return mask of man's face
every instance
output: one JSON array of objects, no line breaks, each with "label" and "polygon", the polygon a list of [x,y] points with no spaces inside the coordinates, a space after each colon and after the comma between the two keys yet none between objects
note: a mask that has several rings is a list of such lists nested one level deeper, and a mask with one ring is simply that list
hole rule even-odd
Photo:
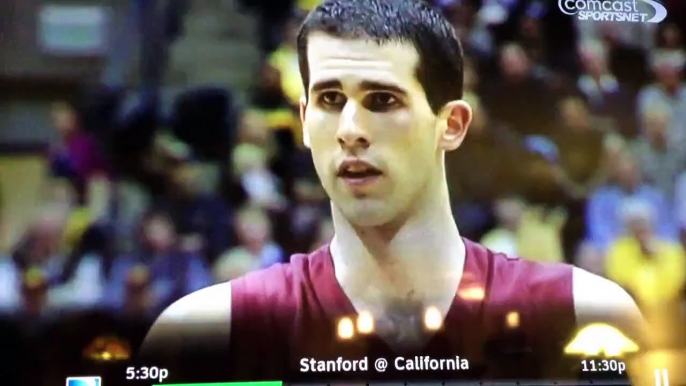
[{"label": "man's face", "polygon": [[530,70],[530,64],[525,52],[519,47],[512,46],[503,50],[500,57],[500,67],[503,74],[507,80],[515,81],[526,78]]},{"label": "man's face", "polygon": [[614,172],[616,180],[622,185],[627,188],[634,188],[638,186],[641,182],[641,177],[640,172],[636,163],[630,156],[626,154],[622,154],[619,158],[617,163],[614,168],[616,168]]},{"label": "man's face", "polygon": [[591,124],[588,110],[580,100],[572,99],[566,99],[560,105],[560,109],[563,120],[569,128],[576,130],[582,130],[589,129]]},{"label": "man's face", "polygon": [[419,196],[426,193],[428,185],[442,174],[442,154],[438,145],[437,116],[432,112],[422,87],[415,76],[419,55],[412,44],[390,43],[380,45],[362,40],[341,40],[318,32],[309,36],[308,51],[310,75],[309,96],[301,111],[306,140],[311,149],[315,166],[324,188],[334,203],[353,224],[361,226],[383,225],[410,213]]},{"label": "man's face", "polygon": [[606,60],[603,55],[603,53],[598,50],[590,49],[580,49],[580,55],[583,66],[586,71],[592,74],[601,74],[605,72],[607,68],[607,64]]},{"label": "man's face", "polygon": [[61,136],[66,136],[72,133],[76,128],[77,123],[76,116],[76,112],[70,107],[64,104],[56,104],[53,108],[51,113],[51,117],[54,125],[58,131]]},{"label": "man's face", "polygon": [[148,223],[145,229],[145,236],[152,247],[159,250],[163,250],[169,247],[174,241],[175,236],[173,228],[169,221],[163,218],[153,218]]},{"label": "man's face", "polygon": [[677,87],[682,82],[681,75],[682,67],[670,64],[661,64],[656,66],[655,73],[657,80],[665,87]]},{"label": "man's face", "polygon": [[651,114],[649,112],[645,119],[644,125],[648,138],[655,142],[664,142],[666,139],[669,126],[670,122],[668,114],[664,113],[655,113]]},{"label": "man's face", "polygon": [[175,188],[179,190],[180,193],[189,194],[195,193],[197,183],[198,171],[197,166],[190,163],[185,162],[175,168],[172,172],[172,180]]},{"label": "man's face", "polygon": [[637,217],[626,220],[626,227],[629,235],[635,238],[641,242],[645,242],[649,240],[652,233],[652,228],[650,218]]}]

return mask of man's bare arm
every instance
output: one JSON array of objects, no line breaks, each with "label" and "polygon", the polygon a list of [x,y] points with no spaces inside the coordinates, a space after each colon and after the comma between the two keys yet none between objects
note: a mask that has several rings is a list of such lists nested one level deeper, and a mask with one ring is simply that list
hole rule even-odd
[{"label": "man's bare arm", "polygon": [[645,321],[633,298],[618,284],[575,266],[573,276],[573,287],[575,310],[578,325],[582,327],[594,323],[605,323],[618,329],[629,337],[639,340],[644,337],[647,330]]},{"label": "man's bare arm", "polygon": [[190,348],[194,350],[214,350],[220,347],[228,347],[231,322],[231,283],[227,282],[202,289],[186,296],[174,303],[162,313],[148,333],[141,348],[141,357],[156,361],[177,358],[180,353]]}]

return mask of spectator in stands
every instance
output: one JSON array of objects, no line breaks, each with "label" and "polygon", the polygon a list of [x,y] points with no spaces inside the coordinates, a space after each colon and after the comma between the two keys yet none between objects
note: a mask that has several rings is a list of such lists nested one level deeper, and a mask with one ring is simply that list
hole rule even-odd
[{"label": "spectator in stands", "polygon": [[283,41],[278,48],[269,56],[268,63],[280,72],[281,87],[291,106],[298,106],[300,98],[303,93],[303,84],[300,74],[297,50],[297,35],[300,23],[303,19],[299,17],[292,17],[285,26],[285,32]]},{"label": "spectator in stands", "polygon": [[30,269],[24,273],[21,288],[21,307],[19,314],[30,319],[34,322],[38,321],[39,317],[44,317],[49,310],[48,305],[48,291],[49,285],[48,280],[39,269]]},{"label": "spectator in stands", "polygon": [[667,106],[671,114],[671,124],[668,131],[668,141],[683,149],[686,144],[686,126],[682,123],[686,122],[686,85],[683,80],[683,71],[686,58],[685,52],[671,51],[658,51],[653,54],[652,61],[652,68],[655,75],[656,82],[643,88],[638,96],[638,119],[645,117],[648,110],[655,106]]},{"label": "spectator in stands", "polygon": [[232,162],[234,169],[234,174],[239,181],[243,189],[247,194],[249,205],[255,205],[274,210],[279,210],[284,207],[285,202],[279,190],[278,181],[268,167],[268,154],[265,148],[249,143],[244,143],[235,147],[232,154]]},{"label": "spectator in stands", "polygon": [[607,53],[607,48],[601,40],[588,40],[580,42],[578,52],[582,66],[583,74],[578,78],[577,86],[589,102],[591,106],[594,110],[602,110],[608,97],[619,91],[620,86],[615,76],[609,71]]},{"label": "spectator in stands", "polygon": [[480,82],[478,68],[475,61],[465,56],[465,60],[463,62],[463,80],[464,84],[463,85],[464,93],[478,93],[478,89]]},{"label": "spectator in stands", "polygon": [[444,5],[444,12],[454,27],[463,44],[463,48],[466,55],[477,58],[480,60],[488,60],[495,54],[495,44],[486,23],[478,17],[478,1],[467,0],[465,1],[455,1]]},{"label": "spectator in stands", "polygon": [[571,96],[563,99],[558,106],[559,127],[551,133],[550,138],[555,144],[558,150],[559,158],[556,162],[550,163],[556,187],[559,197],[557,205],[563,205],[567,210],[569,214],[564,231],[564,236],[566,256],[572,257],[576,253],[578,240],[584,237],[585,233],[584,209],[587,195],[589,190],[603,183],[606,177],[606,134],[598,127],[598,123],[592,117],[588,106],[581,97]]},{"label": "spectator in stands", "polygon": [[102,241],[96,242],[97,227],[92,225],[88,208],[75,206],[75,195],[72,187],[67,181],[59,180],[48,180],[44,207],[14,255],[16,264],[25,272],[31,269],[39,271],[42,279],[46,281],[48,297],[48,306],[52,308],[79,307],[93,306],[99,301],[104,283],[104,261],[102,253],[105,248]]},{"label": "spectator in stands", "polygon": [[610,182],[596,189],[589,197],[586,208],[586,221],[587,239],[603,250],[607,249],[613,241],[625,233],[625,227],[621,217],[621,204],[625,199],[632,198],[640,199],[650,204],[653,211],[657,235],[667,240],[676,240],[677,232],[672,205],[664,194],[644,181],[639,168],[632,154],[628,149],[624,149],[620,154],[616,162],[610,165]]},{"label": "spectator in stands", "polygon": [[322,0],[298,0],[297,2],[297,6],[300,10],[309,12],[322,2]]},{"label": "spectator in stands", "polygon": [[322,217],[330,212],[330,204],[313,169],[313,164],[310,171],[305,165],[296,175],[292,198],[288,203],[287,209],[279,215],[274,217],[275,227],[275,239],[284,249],[286,255],[309,250],[316,239]]},{"label": "spectator in stands", "polygon": [[676,177],[686,169],[686,151],[677,143],[669,141],[668,132],[672,124],[672,112],[666,105],[654,105],[643,111],[642,122],[643,135],[634,141],[633,150],[639,165],[646,180],[658,188],[664,194],[671,199],[674,193]]},{"label": "spectator in stands", "polygon": [[151,274],[149,269],[145,266],[140,265],[131,269],[125,279],[125,284],[124,296],[120,310],[124,315],[137,318],[155,317],[158,310],[156,302],[158,302],[155,285],[151,281]]},{"label": "spectator in stands", "polygon": [[675,204],[677,216],[677,220],[680,232],[682,245],[686,250],[686,171],[677,178],[675,193]]},{"label": "spectator in stands", "polygon": [[253,258],[247,251],[243,250],[244,251],[234,251],[231,255],[226,258],[220,258],[215,264],[213,268],[213,276],[216,283],[223,283],[243,276],[256,269],[254,264],[255,262]]},{"label": "spectator in stands", "polygon": [[562,232],[567,220],[567,214],[565,210],[560,208],[550,209],[540,206],[538,207],[528,206],[524,212],[522,218],[517,234],[517,255],[530,260],[545,262],[565,262],[565,257],[562,239]]},{"label": "spectator in stands", "polygon": [[[127,293],[138,294],[146,287],[148,281],[150,288],[150,304],[153,309],[158,311],[184,295],[210,285],[212,280],[206,263],[198,252],[190,252],[181,248],[180,241],[170,217],[166,212],[148,212],[141,222],[140,227],[142,238],[137,250],[127,255],[117,257],[112,266],[109,285],[106,293],[108,306],[118,310],[124,310],[126,305]],[[147,271],[147,279],[140,272]]]},{"label": "spectator in stands", "polygon": [[[611,179],[610,172],[616,168],[622,155],[628,147],[626,139],[620,135],[615,133],[603,135],[600,162],[592,175],[586,180],[575,181],[562,165],[555,165],[553,168],[553,173],[557,182],[567,196],[574,200],[585,200],[595,189],[608,183]],[[576,158],[571,152],[572,160]]]},{"label": "spectator in stands", "polygon": [[250,92],[250,103],[252,108],[266,114],[268,112],[287,110],[292,111],[291,102],[286,96],[282,87],[282,73],[278,68],[268,63],[264,63],[260,68],[257,79],[257,83]]},{"label": "spectator in stands", "polygon": [[549,212],[540,207],[529,206],[521,199],[514,197],[508,197],[496,200],[495,211],[498,222],[498,226],[486,234],[481,240],[484,245],[495,251],[523,257],[531,260],[560,262],[564,260],[561,238],[561,231],[566,219],[566,215],[563,211],[554,210]]},{"label": "spectator in stands", "polygon": [[51,164],[52,174],[58,177],[68,178],[75,185],[81,201],[85,201],[91,184],[107,175],[107,168],[104,155],[99,145],[92,136],[80,127],[79,115],[74,105],[65,101],[54,103],[52,111],[52,121],[59,134],[60,143],[51,150]]},{"label": "spectator in stands", "polygon": [[675,22],[669,22],[664,25],[656,36],[657,40],[657,47],[660,49],[680,51],[684,50],[684,45],[683,32],[681,28]]},{"label": "spectator in stands", "polygon": [[263,57],[266,57],[272,52],[277,49],[283,40],[284,27],[288,22],[295,6],[295,0],[240,0],[241,5],[247,10],[256,14],[258,21],[258,27],[259,47]]},{"label": "spectator in stands", "polygon": [[89,207],[78,204],[75,190],[66,179],[49,179],[46,183],[47,197],[44,198],[47,205],[53,208],[56,212],[60,212],[65,217],[65,221],[63,233],[63,245],[65,253],[69,254],[76,250],[84,235],[93,222]]},{"label": "spectator in stands", "polygon": [[104,230],[97,224],[93,222],[90,208],[76,205],[75,191],[66,181],[58,180],[48,181],[49,196],[47,202],[65,217],[61,239],[62,250],[65,257],[60,276],[50,284],[48,304],[52,308],[85,307],[95,306],[100,301],[105,283],[104,263],[107,246],[104,241]]},{"label": "spectator in stands", "polygon": [[272,224],[264,209],[257,207],[245,207],[238,212],[236,218],[236,227],[240,244],[224,253],[215,264],[214,272],[224,272],[224,268],[231,265],[230,261],[235,258],[245,260],[247,256],[251,262],[251,270],[256,269],[265,268],[284,261],[284,255],[282,249],[272,240]]},{"label": "spectator in stands", "polygon": [[[491,118],[478,97],[472,93],[466,93],[464,98],[473,108],[473,117],[468,134],[464,142],[458,150],[446,153],[446,171],[449,189],[456,218],[465,237],[480,238],[491,225],[491,207],[494,199],[518,192],[521,187],[523,165],[528,160],[520,143],[519,138]],[[476,163],[484,166],[477,174],[471,166]]]},{"label": "spectator in stands", "polygon": [[26,272],[31,269],[39,271],[48,284],[56,283],[61,277],[66,259],[63,242],[63,237],[66,220],[66,214],[62,208],[47,205],[42,208],[13,253],[13,259],[22,272]]},{"label": "spectator in stands", "polygon": [[613,242],[608,252],[606,269],[608,277],[612,280],[623,286],[632,293],[639,303],[653,312],[679,302],[686,280],[686,255],[684,250],[678,242],[661,238],[652,231],[657,217],[650,202],[638,199],[627,199],[621,202],[620,215],[627,232]]},{"label": "spectator in stands", "polygon": [[21,296],[21,291],[22,275],[20,270],[13,260],[8,256],[0,255],[0,315],[10,313],[14,311],[20,306]]},{"label": "spectator in stands", "polygon": [[603,151],[604,133],[595,126],[587,104],[580,97],[565,97],[558,105],[559,127],[549,135],[559,149],[560,161],[560,166],[571,180],[577,184],[588,184],[595,179],[603,161]]},{"label": "spectator in stands", "polygon": [[610,71],[608,63],[608,53],[606,45],[600,39],[588,39],[579,44],[578,53],[582,67],[582,72],[577,81],[576,87],[588,102],[592,114],[597,117],[607,118],[609,122],[603,127],[608,130],[617,130],[626,136],[631,137],[636,136],[636,129],[635,120],[632,114],[633,97],[625,90],[614,75]]},{"label": "spectator in stands", "polygon": [[550,132],[554,119],[555,96],[549,86],[534,73],[531,61],[520,45],[509,43],[502,47],[499,54],[500,78],[491,80],[486,87],[483,100],[488,103],[486,107],[496,120],[505,123],[516,132],[522,135],[537,134],[546,134]]},{"label": "spectator in stands", "polygon": [[210,190],[203,189],[201,175],[200,164],[193,159],[187,158],[177,161],[168,168],[167,195],[153,204],[157,211],[169,213],[174,223],[175,230],[180,237],[180,244],[183,248],[194,252],[198,252],[208,261],[213,261],[221,253],[233,243],[231,218],[232,214],[231,208],[227,206],[222,197]]},{"label": "spectator in stands", "polygon": [[499,253],[503,253],[514,256],[518,256],[517,236],[521,226],[523,218],[527,205],[523,200],[517,197],[505,197],[497,200],[494,204],[495,210],[494,210],[497,221],[497,226],[486,234],[480,241],[483,245],[492,250]]},{"label": "spectator in stands", "polygon": [[312,243],[308,251],[313,251],[321,247],[330,243],[333,238],[335,234],[333,223],[333,220],[329,217],[324,217],[318,222],[317,236],[313,243]]},{"label": "spectator in stands", "polygon": [[[655,27],[652,23],[635,23],[631,24],[618,22],[598,22],[589,20],[581,23],[591,27],[592,33],[589,35],[582,32],[582,40],[600,38],[607,48],[610,72],[616,76],[619,82],[632,94],[639,90],[649,79],[646,54],[652,50],[653,40],[653,33],[647,30]],[[632,36],[635,32],[639,36]]]},{"label": "spectator in stands", "polygon": [[522,46],[531,60],[534,67],[550,76],[555,75],[546,69],[550,68],[548,46],[548,38],[546,36],[542,18],[547,11],[545,6],[540,2],[532,2],[522,14],[518,22],[519,26],[517,36],[517,40]]},{"label": "spectator in stands", "polygon": [[79,260],[74,263],[74,267],[65,268],[65,270],[70,269],[69,275],[64,275],[62,280],[53,287],[49,289],[49,307],[56,309],[68,309],[97,307],[101,302],[106,285],[104,267],[104,260],[102,256],[93,251],[84,255],[75,257]]},{"label": "spectator in stands", "polygon": [[590,242],[584,241],[578,246],[574,260],[574,265],[600,276],[605,276],[605,256],[602,251]]}]

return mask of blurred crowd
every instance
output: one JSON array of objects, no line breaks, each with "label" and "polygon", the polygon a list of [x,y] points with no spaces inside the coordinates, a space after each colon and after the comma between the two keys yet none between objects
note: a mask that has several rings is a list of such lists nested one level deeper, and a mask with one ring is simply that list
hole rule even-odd
[{"label": "blurred crowd", "polygon": [[[333,236],[329,202],[319,183],[307,149],[302,145],[297,106],[302,89],[294,37],[305,12],[319,1],[248,1],[243,2],[243,11],[259,20],[258,38],[262,61],[251,90],[228,90],[217,87],[192,88],[178,96],[168,117],[157,109],[137,108],[120,118],[121,100],[113,90],[94,87],[80,97],[54,101],[51,119],[60,139],[45,156],[51,167],[41,192],[42,200],[21,239],[0,260],[0,310],[14,315],[55,316],[66,310],[100,309],[117,314],[150,317],[186,293],[288,260],[292,253],[306,253],[326,243]],[[684,25],[677,4],[667,10],[672,17],[660,25],[580,21],[559,12],[555,2],[523,0],[446,0],[434,2],[454,24],[464,46],[465,99],[474,109],[474,120],[462,148],[445,156],[454,214],[462,234],[493,249],[534,260],[572,263],[620,283],[645,307],[683,301],[686,270],[686,102]]]}]

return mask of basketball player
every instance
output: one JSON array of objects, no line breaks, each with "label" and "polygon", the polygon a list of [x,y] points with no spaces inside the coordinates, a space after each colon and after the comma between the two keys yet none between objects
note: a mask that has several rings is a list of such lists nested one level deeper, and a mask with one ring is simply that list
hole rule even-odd
[{"label": "basketball player", "polygon": [[[298,35],[299,60],[305,91],[300,107],[305,143],[311,150],[318,175],[330,199],[335,232],[332,242],[309,255],[293,255],[289,264],[279,265],[186,296],[164,311],[150,331],[143,348],[172,358],[176,364],[206,350],[226,348],[226,353],[210,358],[214,365],[230,369],[232,376],[246,380],[307,376],[300,366],[302,358],[368,358],[422,355],[447,358],[459,355],[471,362],[472,376],[503,376],[543,373],[548,359],[559,358],[564,346],[580,326],[599,321],[625,326],[641,317],[631,297],[616,284],[572,266],[539,264],[495,253],[461,237],[451,213],[444,159],[446,151],[459,151],[472,117],[470,106],[462,100],[462,51],[453,29],[443,17],[418,0],[327,0],[308,16]],[[368,326],[344,337],[337,336],[340,320],[356,321],[364,317]],[[330,381],[351,374],[319,374]],[[404,380],[411,376],[432,377],[400,372]],[[378,376],[391,377],[393,363],[387,372]],[[355,375],[368,379],[373,372]]]}]

